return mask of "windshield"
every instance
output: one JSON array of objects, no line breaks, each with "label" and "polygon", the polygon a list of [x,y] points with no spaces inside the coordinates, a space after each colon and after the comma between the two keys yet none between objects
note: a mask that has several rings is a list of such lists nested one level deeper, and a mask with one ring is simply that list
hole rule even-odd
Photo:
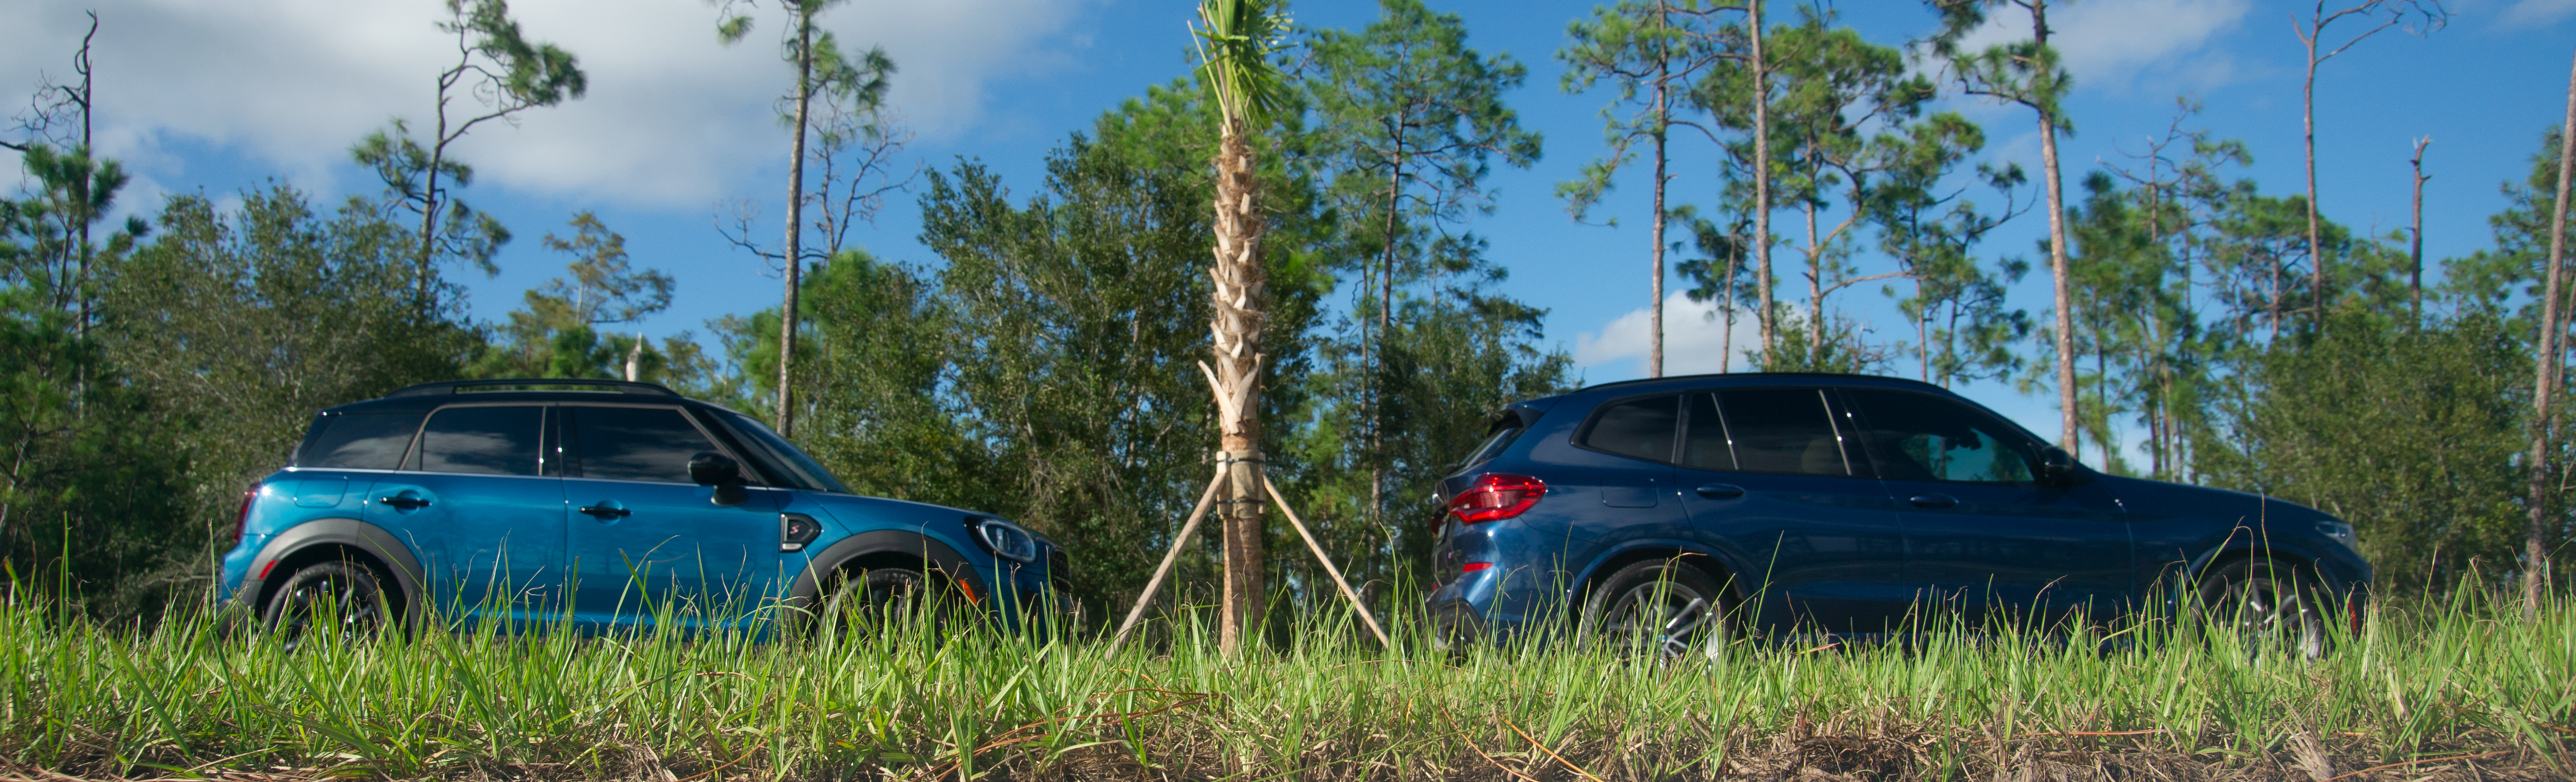
[{"label": "windshield", "polygon": [[745,447],[754,450],[767,465],[786,473],[776,477],[802,488],[830,491],[844,494],[851,493],[824,468],[759,421],[727,410],[723,415],[736,429],[746,435]]}]

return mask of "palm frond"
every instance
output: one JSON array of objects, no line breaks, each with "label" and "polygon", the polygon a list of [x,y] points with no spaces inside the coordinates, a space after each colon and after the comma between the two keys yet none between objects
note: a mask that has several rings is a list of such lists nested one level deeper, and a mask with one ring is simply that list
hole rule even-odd
[{"label": "palm frond", "polygon": [[1285,47],[1285,33],[1291,25],[1286,14],[1276,11],[1278,0],[1202,0],[1199,9],[1201,25],[1193,26],[1202,79],[1229,120],[1256,124],[1269,118],[1285,102],[1285,77],[1271,61],[1270,55]]}]

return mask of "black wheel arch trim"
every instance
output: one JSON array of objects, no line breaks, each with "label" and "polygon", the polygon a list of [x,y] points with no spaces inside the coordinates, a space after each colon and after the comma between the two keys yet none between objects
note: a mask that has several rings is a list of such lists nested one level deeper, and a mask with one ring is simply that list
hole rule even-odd
[{"label": "black wheel arch trim", "polygon": [[263,573],[279,562],[317,546],[335,545],[353,548],[375,560],[391,572],[405,609],[402,621],[406,624],[419,621],[424,612],[416,609],[424,605],[426,575],[410,547],[384,528],[355,519],[327,518],[304,522],[284,531],[265,545],[250,563],[241,585],[233,592],[231,602],[254,618],[268,595],[271,581],[267,576],[291,577],[292,574]]},{"label": "black wheel arch trim", "polygon": [[896,553],[920,558],[926,569],[939,571],[946,578],[965,581],[980,593],[990,592],[980,575],[970,562],[955,549],[923,532],[901,529],[880,529],[850,535],[826,547],[809,559],[790,586],[785,602],[789,607],[802,608],[814,605],[821,597],[822,579],[856,559],[873,554]]}]

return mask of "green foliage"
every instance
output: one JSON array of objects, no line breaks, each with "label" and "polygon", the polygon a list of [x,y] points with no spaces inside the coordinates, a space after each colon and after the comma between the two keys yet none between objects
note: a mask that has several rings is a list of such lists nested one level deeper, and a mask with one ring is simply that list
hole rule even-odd
[{"label": "green foliage", "polygon": [[[1479,264],[1488,278],[1449,299],[1407,302],[1379,345],[1374,365],[1361,361],[1357,341],[1348,337],[1323,342],[1323,367],[1309,378],[1308,406],[1293,419],[1303,424],[1288,441],[1300,470],[1280,478],[1293,504],[1354,582],[1422,583],[1435,541],[1431,526],[1443,513],[1430,494],[1438,481],[1462,466],[1457,463],[1488,435],[1493,416],[1509,403],[1570,391],[1569,356],[1543,347],[1542,311],[1484,289],[1501,280],[1501,270]],[[1368,409],[1352,402],[1363,383],[1380,389],[1380,440],[1369,440]],[[1293,558],[1282,566],[1305,572],[1310,591],[1330,585],[1308,560]],[[1384,480],[1382,496],[1371,495],[1371,480]],[[1319,591],[1307,592],[1306,601],[1330,599]]]},{"label": "green foliage", "polygon": [[[2340,309],[2317,340],[2276,342],[2253,357],[2241,375],[2212,401],[2221,428],[2195,449],[2207,482],[2278,496],[2327,511],[2354,524],[2380,583],[2389,592],[2405,593],[2483,573],[2490,578],[2513,569],[2525,514],[2520,499],[2527,476],[2517,457],[2526,451],[2532,358],[2520,335],[2492,314],[2474,311],[2414,327],[2395,309]],[[2563,543],[2567,511],[2558,509],[2560,535],[2552,543]]]},{"label": "green foliage", "polygon": [[[548,249],[571,255],[569,279],[558,277],[524,293],[524,307],[510,313],[499,334],[507,341],[489,344],[473,362],[469,373],[482,377],[543,377],[624,378],[627,363],[634,364],[636,379],[685,385],[700,382],[705,369],[694,364],[697,348],[691,335],[685,333],[664,339],[658,348],[642,335],[602,334],[597,327],[635,321],[668,307],[674,283],[668,274],[656,269],[634,270],[628,263],[624,237],[608,229],[591,211],[581,211],[570,222],[575,237],[566,240],[549,233],[542,241]],[[676,362],[671,357],[684,354],[693,358]]]},{"label": "green foliage", "polygon": [[1263,124],[1279,116],[1287,98],[1286,81],[1270,57],[1286,48],[1284,37],[1290,26],[1283,4],[1268,0],[1202,0],[1197,11],[1201,22],[1192,28],[1200,66],[1197,80],[1213,99],[1226,123]]},{"label": "green foliage", "polygon": [[[922,201],[924,242],[947,261],[937,280],[953,363],[947,381],[969,440],[985,444],[991,509],[1024,520],[1073,547],[1075,588],[1093,600],[1138,588],[1205,481],[1200,465],[1215,412],[1197,364],[1207,346],[1209,202],[1214,188],[1205,171],[1217,140],[1215,108],[1183,85],[1155,89],[1101,118],[1092,137],[1077,135],[1050,156],[1043,193],[1016,207],[997,178],[971,160],[932,176]],[[1275,151],[1258,153],[1274,223],[1263,256],[1270,275],[1262,420],[1283,421],[1298,401],[1292,390],[1307,361],[1299,339],[1313,321],[1320,286],[1305,245],[1317,234],[1310,180],[1293,175]]]},{"label": "green foliage", "polygon": [[[470,186],[475,172],[469,165],[451,158],[436,156],[412,137],[407,123],[399,117],[390,121],[387,129],[372,132],[351,148],[352,160],[378,174],[383,187],[383,209],[389,214],[401,212],[424,216],[443,211],[429,258],[418,265],[426,266],[438,260],[463,260],[491,276],[499,272],[493,258],[514,236],[496,217],[471,207],[464,200],[444,195],[446,189]],[[446,182],[432,191],[431,172]]]},{"label": "green foliage", "polygon": [[14,284],[0,289],[0,448],[6,449],[0,460],[0,560],[12,575],[40,582],[98,615],[120,617],[149,613],[199,596],[197,580],[207,578],[204,546],[218,539],[214,517],[190,513],[189,455],[182,438],[188,421],[131,387],[111,371],[97,340],[79,337],[72,316],[33,286]]},{"label": "green foliage", "polygon": [[[107,356],[136,390],[167,409],[163,417],[185,426],[188,496],[181,522],[191,529],[228,531],[243,487],[281,466],[317,409],[379,396],[406,384],[455,378],[482,340],[452,319],[462,308],[453,285],[434,279],[427,282],[439,308],[427,316],[412,305],[410,293],[423,288],[412,253],[416,234],[353,198],[330,217],[314,213],[301,193],[282,184],[244,193],[238,212],[227,214],[202,195],[174,196],[160,212],[158,239],[117,269],[107,284],[103,329]],[[189,542],[180,552],[200,555]]]}]

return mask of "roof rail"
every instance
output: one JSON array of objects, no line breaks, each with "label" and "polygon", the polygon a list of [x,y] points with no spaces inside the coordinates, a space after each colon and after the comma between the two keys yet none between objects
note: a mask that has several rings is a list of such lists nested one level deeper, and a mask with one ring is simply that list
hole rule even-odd
[{"label": "roof rail", "polygon": [[442,381],[412,385],[391,392],[385,397],[426,396],[444,394],[465,393],[471,390],[556,390],[552,389],[514,389],[514,387],[549,386],[591,387],[619,393],[678,397],[677,392],[658,384],[617,380],[570,378],[499,378],[494,379]]}]

